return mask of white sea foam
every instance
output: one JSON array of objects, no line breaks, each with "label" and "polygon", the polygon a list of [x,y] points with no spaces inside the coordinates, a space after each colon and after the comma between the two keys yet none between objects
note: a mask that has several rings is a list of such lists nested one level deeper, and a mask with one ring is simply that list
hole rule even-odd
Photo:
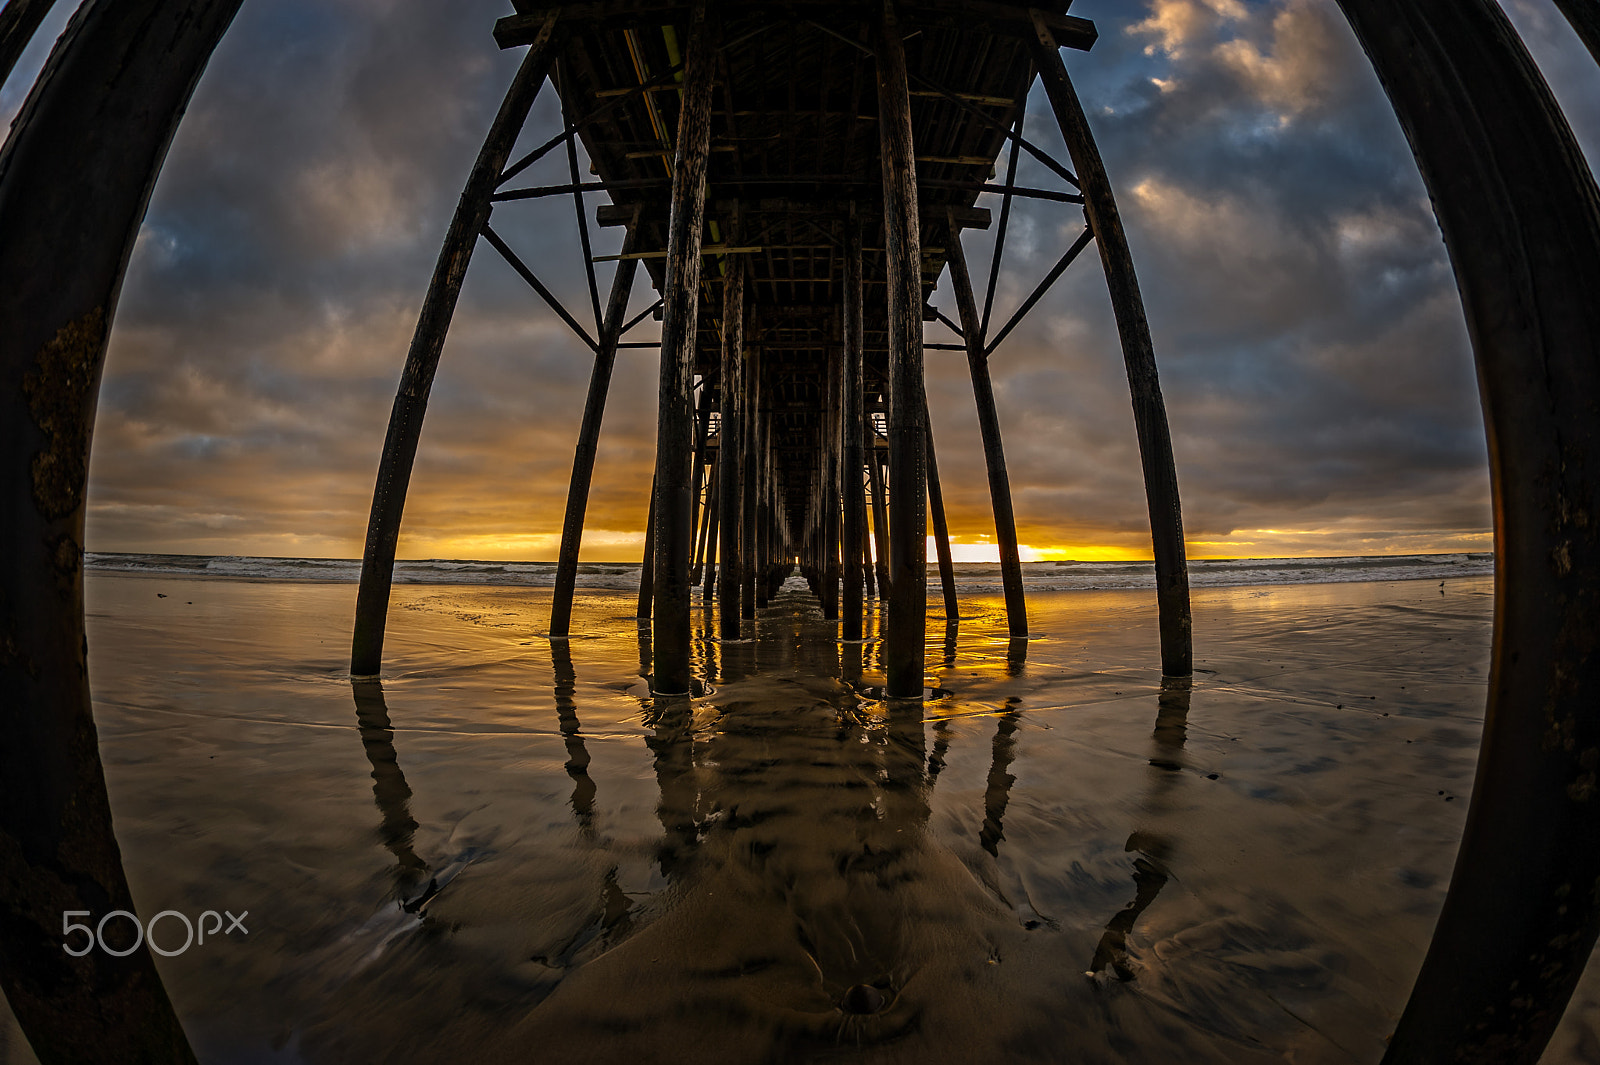
[{"label": "white sea foam", "polygon": [[[1190,585],[1206,587],[1464,578],[1493,574],[1493,555],[1485,553],[1463,553],[1349,557],[1206,560],[1189,562]],[[160,575],[233,578],[238,580],[359,581],[360,560],[338,559],[100,553],[90,552],[85,561],[90,570]],[[397,584],[456,584],[548,587],[555,583],[556,563],[544,561],[490,561],[431,559],[396,562],[394,579]],[[1155,587],[1153,564],[1146,562],[1035,562],[1023,564],[1024,588],[1040,591],[1105,590]],[[640,566],[626,563],[582,563],[577,574],[578,587],[623,590],[637,588]],[[1003,587],[998,563],[959,563],[954,566],[958,588],[965,593],[999,593]],[[930,594],[937,594],[937,566],[930,566]]]}]

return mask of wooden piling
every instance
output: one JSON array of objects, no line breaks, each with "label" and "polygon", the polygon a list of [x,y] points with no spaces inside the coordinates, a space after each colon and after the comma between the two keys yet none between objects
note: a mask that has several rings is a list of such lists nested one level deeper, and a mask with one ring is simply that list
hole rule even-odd
[{"label": "wooden piling", "polygon": [[689,582],[691,587],[698,586],[701,579],[701,556],[700,545],[703,539],[703,519],[701,496],[705,471],[704,467],[710,416],[709,405],[711,391],[708,380],[702,379],[699,387],[699,396],[695,418],[695,434],[691,473],[691,506],[690,529],[691,564]]},{"label": "wooden piling", "polygon": [[953,624],[959,621],[959,609],[953,573],[953,560],[937,464],[931,420],[927,420],[926,447],[927,457],[928,501],[940,574],[946,623]]},{"label": "wooden piling", "polygon": [[689,596],[691,501],[690,469],[693,441],[692,378],[694,366],[704,210],[710,145],[713,55],[708,38],[706,1],[700,0],[691,9],[673,173],[664,284],[657,443],[654,600],[654,663],[652,691],[666,696],[690,693],[691,620]]},{"label": "wooden piling", "polygon": [[1422,173],[1460,292],[1481,388],[1495,516],[1494,623],[1482,748],[1451,881],[1416,983],[1386,1048],[1385,1065],[1460,1062],[1536,1065],[1600,937],[1600,793],[1600,662],[1596,633],[1600,596],[1600,361],[1600,194],[1580,146],[1512,24],[1494,0],[1339,0],[1389,97]]},{"label": "wooden piling", "polygon": [[890,549],[887,495],[882,457],[875,443],[867,453],[868,488],[871,494],[873,553],[873,569],[877,587],[876,596],[881,602],[890,599],[892,583],[889,567]]},{"label": "wooden piling", "polygon": [[[45,1062],[195,1061],[146,943],[115,957],[63,923],[94,924],[112,911],[136,912],[114,831],[91,700],[83,606],[83,542],[90,448],[101,370],[129,256],[174,131],[208,59],[239,6],[238,0],[124,0],[80,6],[13,124],[0,156],[0,550],[0,928],[0,988],[34,1056]],[[131,921],[120,917],[104,925],[112,948],[132,941]]]},{"label": "wooden piling", "polygon": [[645,534],[636,604],[636,619],[651,621],[654,601],[658,504],[659,495],[657,478],[653,476],[648,507]]},{"label": "wooden piling", "polygon": [[707,501],[708,515],[704,565],[704,579],[702,585],[702,603],[708,606],[714,599],[719,566],[718,557],[721,482],[720,465],[722,461],[720,454],[713,462],[710,475],[712,479],[711,495]]},{"label": "wooden piling", "polygon": [[999,552],[1009,634],[1013,638],[1025,637],[1028,633],[1020,555],[1008,474],[994,392],[989,372],[982,322],[978,312],[958,226],[951,212],[946,254],[963,334],[983,445]]},{"label": "wooden piling", "polygon": [[742,463],[741,522],[740,616],[745,619],[754,619],[756,607],[755,590],[759,563],[756,555],[758,504],[757,497],[759,470],[756,450],[760,363],[759,353],[748,349],[743,355],[741,380],[743,385],[741,439],[744,459]]},{"label": "wooden piling", "polygon": [[1129,383],[1145,483],[1155,560],[1162,668],[1164,676],[1189,676],[1193,671],[1190,602],[1181,510],[1171,438],[1146,316],[1130,252],[1107,173],[1081,105],[1067,75],[1052,30],[1037,10],[1031,12],[1036,34],[1030,42],[1035,61],[1077,173],[1085,203],[1085,213],[1099,249],[1121,341]]},{"label": "wooden piling", "polygon": [[839,616],[841,503],[840,496],[840,427],[842,423],[842,395],[843,351],[830,345],[826,377],[827,402],[825,419],[819,449],[823,458],[820,481],[819,503],[820,511],[820,585],[823,616],[827,620],[837,620]]},{"label": "wooden piling", "polygon": [[744,563],[741,527],[743,522],[744,454],[744,288],[745,274],[741,259],[735,260],[724,283],[723,328],[721,356],[719,454],[719,490],[720,558],[719,635],[726,640],[739,640]]},{"label": "wooden piling", "polygon": [[350,672],[355,676],[370,676],[379,673],[396,550],[407,492],[433,380],[465,274],[478,238],[489,220],[491,197],[534,100],[546,80],[556,53],[555,16],[549,17],[532,43],[503,101],[467,181],[441,249],[405,363],[384,442],[369,519],[353,630]]},{"label": "wooden piling", "polygon": [[921,249],[916,166],[904,50],[892,0],[885,0],[876,49],[880,144],[884,198],[885,254],[888,281],[889,471],[892,501],[888,632],[884,652],[889,697],[920,697],[923,691],[926,600],[926,474],[924,408]]},{"label": "wooden piling", "polygon": [[863,296],[861,227],[855,203],[851,202],[846,227],[846,250],[844,258],[844,310],[842,371],[841,466],[842,522],[841,538],[842,574],[842,638],[849,641],[863,639],[863,561],[865,512],[862,485],[864,424],[862,351],[863,337]]},{"label": "wooden piling", "polygon": [[[572,605],[586,510],[609,387],[613,373],[617,348],[639,260],[625,257],[619,259],[609,295],[580,428],[567,500],[553,596],[549,632],[550,638],[560,639],[569,637]],[[636,221],[627,228],[622,251],[625,255],[634,252],[639,228]]]}]

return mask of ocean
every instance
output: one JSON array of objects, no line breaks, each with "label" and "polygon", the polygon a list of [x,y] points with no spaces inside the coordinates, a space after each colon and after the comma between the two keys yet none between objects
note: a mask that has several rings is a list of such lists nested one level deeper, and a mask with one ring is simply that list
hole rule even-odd
[{"label": "ocean", "polygon": [[[1327,557],[1199,560],[1189,562],[1190,584],[1197,588],[1483,577],[1494,573],[1491,552]],[[360,579],[360,559],[293,558],[88,552],[85,563],[88,569],[155,576],[225,577],[238,579],[354,582]],[[548,588],[555,583],[555,561],[427,560],[397,560],[394,577],[395,584],[454,584]],[[1054,561],[1023,563],[1025,590],[1042,592],[1146,589],[1155,587],[1153,563]],[[640,568],[636,563],[586,563],[579,565],[578,587],[618,590],[637,588]],[[999,593],[1002,589],[999,563],[955,563],[957,590],[963,594]],[[937,566],[930,564],[930,595],[938,595]]]}]

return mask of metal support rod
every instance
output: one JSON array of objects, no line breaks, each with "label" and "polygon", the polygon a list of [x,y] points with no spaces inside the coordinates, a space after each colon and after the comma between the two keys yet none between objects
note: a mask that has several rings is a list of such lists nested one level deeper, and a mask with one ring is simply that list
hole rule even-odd
[{"label": "metal support rod", "polygon": [[862,485],[864,417],[862,387],[863,303],[861,227],[855,203],[851,202],[847,224],[844,264],[844,301],[841,440],[841,486],[843,509],[841,542],[842,570],[842,638],[849,641],[863,639],[863,557],[865,512]]},{"label": "metal support rod", "polygon": [[1426,959],[1383,1059],[1387,1065],[1452,1062],[1537,1063],[1600,936],[1600,793],[1600,662],[1596,633],[1600,597],[1600,300],[1600,193],[1557,103],[1504,13],[1492,0],[1341,0],[1341,6],[1386,90],[1422,172],[1457,280],[1477,367],[1488,440],[1496,532],[1495,615],[1486,716],[1475,784],[1455,868]]},{"label": "metal support rod", "polygon": [[554,17],[548,19],[523,61],[503,101],[470,174],[448,230],[421,311],[397,391],[380,460],[365,545],[352,639],[351,675],[376,675],[380,668],[396,550],[407,492],[433,380],[461,287],[477,239],[486,226],[490,211],[490,196],[534,100],[546,80],[556,50]]},{"label": "metal support rod", "polygon": [[[582,192],[575,187],[573,194],[573,200],[595,328],[597,332],[604,328],[587,217]],[[581,183],[577,153],[577,136],[566,137],[566,153],[568,158],[570,182],[576,187]],[[557,88],[565,88],[567,77],[567,68],[564,62],[558,64],[558,74],[561,78],[561,85]],[[566,114],[566,101],[563,94],[563,117],[570,119]]]},{"label": "metal support rod", "polygon": [[[1020,141],[1012,140],[1007,173],[997,227],[993,253],[991,257],[984,304],[981,317],[980,338],[987,338],[1000,267],[1002,263],[1017,175]],[[1016,120],[1017,132],[1020,133],[1025,119],[1026,107],[1021,107]]]},{"label": "metal support rod", "polygon": [[724,283],[720,394],[719,463],[720,558],[719,635],[724,640],[739,640],[744,561],[741,528],[743,516],[744,458],[744,423],[747,415],[744,401],[744,265],[735,260]]},{"label": "metal support rod", "polygon": [[995,335],[992,341],[987,341],[981,349],[985,357],[992,354],[1019,324],[1093,239],[1093,229],[1087,225],[1084,230]]},{"label": "metal support rod", "polygon": [[927,425],[926,443],[928,474],[928,502],[940,574],[946,622],[954,625],[959,619],[959,609],[954,579],[953,562],[942,492],[938,471],[931,421]]},{"label": "metal support rod", "polygon": [[1071,84],[1050,28],[1036,10],[1032,15],[1037,36],[1029,44],[1078,176],[1085,200],[1085,213],[1098,245],[1122,345],[1144,475],[1155,562],[1162,670],[1164,676],[1189,676],[1193,671],[1190,601],[1181,509],[1171,437],[1148,325],[1131,256],[1110,183],[1083,110]]},{"label": "metal support rod", "polygon": [[[713,454],[708,470],[704,476],[704,503],[698,507],[700,515],[695,532],[695,551],[690,586],[702,586],[708,557],[711,549],[710,536],[716,502],[716,458]],[[697,489],[697,503],[700,494]],[[709,387],[705,394],[709,395]]]},{"label": "metal support rod", "polygon": [[[44,1062],[188,1062],[195,1059],[145,944],[118,958],[86,944],[81,932],[64,935],[63,914],[82,913],[91,924],[113,911],[137,912],[116,841],[91,704],[83,605],[83,541],[91,436],[102,366],[125,269],[174,131],[209,57],[239,6],[238,0],[118,0],[80,6],[0,148],[0,537],[0,906],[0,988],[35,1055]],[[104,925],[108,946],[121,950],[133,941],[130,920],[120,917]]]},{"label": "metal support rod", "polygon": [[999,420],[987,357],[983,347],[982,331],[960,235],[951,218],[952,231],[946,253],[959,314],[966,335],[967,357],[983,445],[1000,560],[1009,634],[1013,638],[1026,637],[1028,629],[1019,546],[1008,474]]},{"label": "metal support rod", "polygon": [[889,480],[893,488],[889,567],[891,572],[888,629],[884,652],[889,697],[920,697],[923,691],[926,602],[926,472],[924,408],[921,249],[916,168],[904,50],[893,0],[885,0],[876,46],[880,144],[884,192],[885,255],[888,281]]},{"label": "metal support rod", "polygon": [[[637,270],[637,260],[624,260],[619,263],[612,283],[581,424],[567,499],[553,598],[549,633],[551,638],[564,638],[570,636],[570,619],[587,504],[618,342]],[[626,229],[624,248],[631,247],[638,237],[638,227],[636,223]]]},{"label": "metal support rod", "polygon": [[662,293],[663,314],[657,437],[657,469],[654,606],[654,663],[652,690],[659,694],[681,695],[690,693],[691,619],[689,595],[690,541],[690,469],[694,426],[692,392],[706,186],[710,144],[713,56],[708,34],[705,0],[698,0],[690,12],[682,99],[674,158],[667,256]]}]

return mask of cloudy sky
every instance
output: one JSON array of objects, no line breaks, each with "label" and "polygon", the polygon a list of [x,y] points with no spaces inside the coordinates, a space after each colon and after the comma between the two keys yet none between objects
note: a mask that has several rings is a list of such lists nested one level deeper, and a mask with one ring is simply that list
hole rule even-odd
[{"label": "cloudy sky", "polygon": [[[1444,250],[1415,167],[1384,96],[1332,0],[1079,0],[1072,9],[1101,28],[1093,53],[1066,53],[1119,193],[1161,363],[1193,557],[1483,550],[1491,545],[1485,448],[1467,339]],[[434,259],[466,172],[520,57],[496,50],[488,31],[508,0],[248,0],[201,82],[158,186],[130,268],[107,363],[90,484],[89,549],[356,557],[393,390]],[[402,557],[553,558],[591,357],[485,245],[470,272],[434,390],[400,546]],[[1097,258],[1086,254],[993,359],[1022,541],[1039,557],[1148,557],[1148,531],[1120,352]],[[591,502],[586,558],[634,558],[639,549],[653,454],[655,353],[621,352]],[[975,417],[961,355],[929,352],[928,388],[954,535],[978,558],[992,529]],[[1504,0],[1593,160],[1600,149],[1600,72],[1548,0]],[[586,305],[579,260],[569,203],[500,208],[495,222],[572,305]],[[1082,214],[1062,205],[1026,204],[1015,218],[996,314],[1007,314],[1079,230]],[[66,14],[57,12],[0,94],[0,121],[9,123]],[[1066,158],[1041,92],[1027,117],[1032,136]],[[559,126],[551,95],[536,107],[523,141],[534,144]],[[1040,167],[1024,164],[1023,180],[1051,183]]]}]

